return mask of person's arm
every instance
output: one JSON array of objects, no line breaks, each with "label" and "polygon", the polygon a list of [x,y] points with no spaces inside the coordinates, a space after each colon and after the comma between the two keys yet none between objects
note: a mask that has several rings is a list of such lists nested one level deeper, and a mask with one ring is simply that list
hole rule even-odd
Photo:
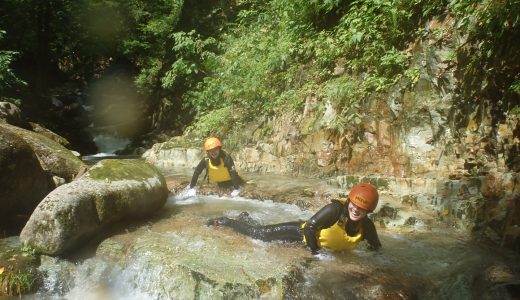
[{"label": "person's arm", "polygon": [[206,167],[206,159],[202,159],[196,167],[193,174],[190,184],[190,188],[194,188],[196,186],[197,182],[199,176]]},{"label": "person's arm", "polygon": [[363,238],[366,239],[370,246],[371,250],[377,250],[382,247],[381,243],[378,236],[377,231],[374,224],[370,218],[366,217],[365,218],[362,223],[363,229]]},{"label": "person's arm", "polygon": [[240,178],[237,171],[233,160],[230,155],[229,156],[226,152],[224,155],[224,164],[228,170],[229,173],[231,178],[232,184],[234,189],[237,190],[240,188],[241,182]]},{"label": "person's arm", "polygon": [[307,246],[308,246],[314,255],[319,249],[317,240],[318,232],[322,229],[327,228],[331,226],[336,222],[337,222],[342,210],[342,204],[336,201],[325,206],[321,209],[308,220],[304,228],[304,234]]}]

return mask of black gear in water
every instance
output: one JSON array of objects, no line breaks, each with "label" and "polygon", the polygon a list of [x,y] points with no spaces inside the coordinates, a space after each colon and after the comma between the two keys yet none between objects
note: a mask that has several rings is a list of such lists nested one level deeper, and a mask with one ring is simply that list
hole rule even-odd
[{"label": "black gear in water", "polygon": [[238,221],[241,221],[250,225],[255,226],[259,225],[259,223],[252,218],[249,214],[248,212],[244,211],[240,213],[237,218]]},{"label": "black gear in water", "polygon": [[220,226],[225,225],[229,223],[230,219],[226,217],[218,217],[220,218],[216,218],[208,220],[206,224],[208,226]]}]

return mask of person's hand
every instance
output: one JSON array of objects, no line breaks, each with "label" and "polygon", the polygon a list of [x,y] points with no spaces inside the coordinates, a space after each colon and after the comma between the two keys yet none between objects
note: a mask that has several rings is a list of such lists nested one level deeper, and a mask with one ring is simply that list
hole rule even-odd
[{"label": "person's hand", "polygon": [[240,191],[238,189],[234,189],[231,193],[230,196],[232,197],[236,197],[240,195]]},{"label": "person's hand", "polygon": [[188,197],[191,197],[196,196],[197,192],[196,192],[195,188],[189,188],[186,193],[187,198]]}]

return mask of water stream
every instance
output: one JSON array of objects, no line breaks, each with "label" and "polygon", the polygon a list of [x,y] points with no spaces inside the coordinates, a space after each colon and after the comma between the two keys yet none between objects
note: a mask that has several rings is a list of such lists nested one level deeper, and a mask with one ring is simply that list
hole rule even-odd
[{"label": "water stream", "polygon": [[88,155],[82,156],[82,160],[91,166],[100,160],[112,158],[127,158],[134,159],[139,157],[135,155],[129,155],[123,156],[115,154],[117,151],[122,150],[132,142],[128,138],[117,135],[101,129],[89,128],[89,130],[98,149],[98,153],[92,155]]},{"label": "water stream", "polygon": [[[255,222],[265,224],[308,219],[314,212],[302,210],[298,206],[265,200],[211,196],[185,197],[182,191],[176,195],[171,194],[162,210],[153,219],[114,230],[113,234],[99,246],[96,253],[80,259],[43,258],[41,269],[47,273],[43,287],[35,295],[21,297],[25,299],[247,299],[254,298],[277,299],[474,299],[479,288],[477,278],[489,267],[495,265],[511,265],[514,270],[519,270],[518,256],[475,241],[463,234],[446,227],[435,228],[422,226],[402,228],[397,227],[377,228],[384,248],[374,253],[362,247],[347,253],[328,253],[318,258],[312,257],[301,243],[290,244],[261,242],[241,235],[228,228],[217,228],[205,225],[208,219],[224,215],[235,219],[246,210]],[[271,283],[269,292],[259,296],[250,290],[251,285],[255,290],[265,282],[286,280],[292,266],[297,270],[296,275],[290,275],[290,289],[282,292]],[[272,177],[258,183],[258,188],[273,189],[280,187],[280,178]],[[311,181],[297,178],[285,178],[296,187],[308,186]],[[232,283],[231,293],[224,291]]]}]

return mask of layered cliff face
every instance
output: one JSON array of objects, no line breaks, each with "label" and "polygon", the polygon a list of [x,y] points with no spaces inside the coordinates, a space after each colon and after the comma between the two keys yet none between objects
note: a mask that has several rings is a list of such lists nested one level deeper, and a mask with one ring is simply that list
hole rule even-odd
[{"label": "layered cliff face", "polygon": [[[431,21],[427,28],[429,32],[442,32],[443,34],[432,34],[426,39],[415,42],[408,50],[413,63],[412,68],[420,75],[410,90],[408,79],[399,80],[392,90],[372,95],[359,109],[361,119],[359,124],[346,124],[342,132],[330,126],[339,112],[327,99],[318,99],[312,96],[306,97],[304,112],[291,112],[280,114],[260,126],[251,134],[260,137],[266,126],[271,128],[272,134],[255,145],[254,149],[240,150],[239,159],[241,167],[250,170],[271,171],[312,175],[342,173],[367,175],[374,174],[393,177],[460,178],[466,176],[482,176],[490,173],[517,172],[520,165],[517,155],[519,150],[518,130],[519,124],[517,115],[508,113],[507,107],[502,107],[501,116],[497,117],[500,103],[495,103],[496,99],[490,98],[469,103],[462,103],[461,96],[462,82],[458,75],[463,65],[456,60],[457,51],[467,38],[456,31],[456,22],[451,17],[442,21]],[[258,156],[266,157],[265,153],[273,154],[273,159],[280,157],[292,163],[274,163],[272,168],[258,166]],[[339,61],[336,70],[342,70]]]}]

